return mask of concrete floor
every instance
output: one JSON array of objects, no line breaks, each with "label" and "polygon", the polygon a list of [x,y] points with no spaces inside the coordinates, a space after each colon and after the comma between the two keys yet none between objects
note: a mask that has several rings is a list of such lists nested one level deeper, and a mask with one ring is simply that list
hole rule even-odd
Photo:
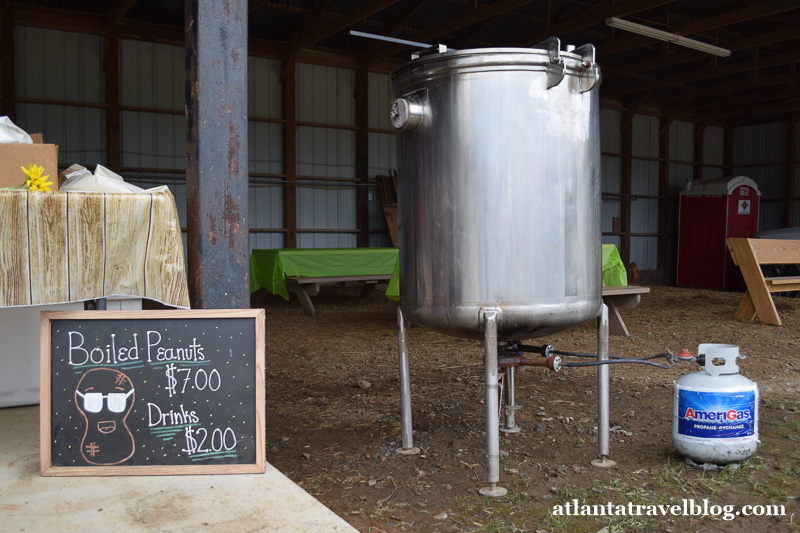
[{"label": "concrete floor", "polygon": [[181,476],[63,477],[40,477],[38,406],[0,409],[0,530],[36,532],[163,531],[177,532],[222,531],[229,533],[257,531],[262,532],[348,532],[356,530],[270,465],[265,474]]}]

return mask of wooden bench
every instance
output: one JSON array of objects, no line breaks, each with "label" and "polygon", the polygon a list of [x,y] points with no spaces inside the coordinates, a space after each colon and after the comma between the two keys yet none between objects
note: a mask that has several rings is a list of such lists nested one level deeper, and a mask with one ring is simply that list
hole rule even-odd
[{"label": "wooden bench", "polygon": [[621,286],[617,287],[603,287],[603,301],[608,308],[609,322],[609,334],[628,337],[630,335],[626,326],[619,312],[619,307],[628,308],[634,308],[640,303],[642,294],[646,294],[650,292],[650,287],[634,286]]},{"label": "wooden bench", "polygon": [[800,290],[800,276],[772,277],[765,277],[760,265],[800,264],[800,240],[728,238],[727,244],[734,262],[741,270],[747,289],[734,316],[735,319],[753,321],[757,315],[761,322],[781,326],[781,321],[771,295],[774,292],[783,292]]},{"label": "wooden bench", "polygon": [[[348,284],[363,284],[361,297],[365,297],[369,292],[378,287],[378,283],[387,282],[391,279],[392,275],[364,275],[362,276],[346,276],[314,277],[292,276],[286,277],[287,287],[295,293],[301,305],[304,314],[312,317],[316,316],[316,310],[311,298],[318,295],[321,285]],[[649,287],[633,286],[622,286],[618,287],[604,287],[602,295],[604,303],[609,307],[609,334],[628,337],[630,335],[624,321],[619,312],[619,307],[633,309],[640,303],[642,294],[650,293]]]},{"label": "wooden bench", "polygon": [[387,282],[392,278],[391,274],[379,275],[344,276],[316,277],[292,276],[286,278],[287,285],[289,289],[294,291],[301,305],[304,314],[312,317],[316,316],[316,310],[311,299],[311,297],[319,294],[320,285],[334,285],[357,284],[363,285],[361,297],[365,296],[377,286],[379,282]]}]

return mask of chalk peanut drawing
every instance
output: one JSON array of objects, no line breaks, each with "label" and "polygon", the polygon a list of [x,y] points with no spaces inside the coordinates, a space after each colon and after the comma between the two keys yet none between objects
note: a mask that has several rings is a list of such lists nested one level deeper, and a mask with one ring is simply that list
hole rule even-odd
[{"label": "chalk peanut drawing", "polygon": [[126,422],[135,400],[135,391],[132,381],[126,374],[114,369],[101,367],[88,370],[81,377],[76,388],[74,396],[75,404],[83,417],[86,425],[80,448],[83,459],[88,463],[95,465],[114,465],[124,462],[133,455],[135,448],[134,438]]}]

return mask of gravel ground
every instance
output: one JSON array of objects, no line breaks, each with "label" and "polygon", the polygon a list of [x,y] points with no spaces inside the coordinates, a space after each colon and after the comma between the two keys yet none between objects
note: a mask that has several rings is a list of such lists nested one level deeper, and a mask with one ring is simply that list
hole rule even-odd
[{"label": "gravel ground", "polygon": [[[741,373],[758,383],[761,390],[761,443],[755,456],[736,469],[709,472],[687,466],[673,448],[671,438],[672,381],[698,368],[682,361],[669,371],[641,365],[611,366],[611,457],[618,465],[610,469],[596,469],[589,462],[597,457],[596,372],[591,368],[568,368],[557,374],[537,367],[517,371],[517,421],[523,432],[501,436],[501,483],[510,493],[499,500],[480,497],[476,489],[485,485],[484,446],[485,431],[482,347],[477,341],[452,338],[415,326],[409,330],[414,436],[421,455],[399,456],[400,429],[395,318],[397,304],[378,294],[359,300],[359,288],[324,288],[316,300],[318,317],[302,316],[298,303],[259,293],[252,303],[267,309],[267,460],[361,531],[793,531],[800,520],[800,432],[800,359],[800,299],[775,297],[783,327],[732,320],[741,293],[654,287],[637,308],[621,310],[632,336],[611,338],[611,353],[633,357],[687,348],[693,354],[701,342],[737,344],[748,359],[740,361]],[[684,499],[731,507],[732,513],[746,505],[784,505],[785,516],[725,516],[723,506],[712,516],[560,516],[556,509],[576,499],[582,504],[649,505],[681,503]],[[596,327],[592,321],[550,337],[528,340],[527,344],[549,344],[566,351],[595,351]]]}]

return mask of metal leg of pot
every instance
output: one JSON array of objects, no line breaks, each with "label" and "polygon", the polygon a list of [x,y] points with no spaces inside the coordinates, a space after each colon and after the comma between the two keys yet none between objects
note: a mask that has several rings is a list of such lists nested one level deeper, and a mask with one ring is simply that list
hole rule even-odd
[{"label": "metal leg of pot", "polygon": [[497,326],[498,313],[494,309],[483,313],[484,326],[485,374],[486,389],[485,393],[486,417],[487,479],[490,486],[480,488],[479,493],[485,496],[498,497],[506,496],[507,492],[505,488],[497,486],[499,479],[499,405]]},{"label": "metal leg of pot", "polygon": [[[609,399],[609,364],[597,365],[598,373],[598,438],[599,458],[591,461],[592,465],[601,468],[609,468],[615,466],[616,462],[608,458],[609,452],[609,418],[610,414]],[[603,303],[601,314],[598,318],[597,334],[598,342],[598,361],[609,361],[609,334],[608,307]]]},{"label": "metal leg of pot", "polygon": [[397,315],[398,345],[399,379],[400,383],[401,415],[401,423],[402,427],[401,434],[402,441],[401,448],[397,448],[397,453],[407,455],[414,455],[420,453],[420,448],[413,446],[413,435],[411,405],[409,359],[407,336],[407,323],[403,316],[402,312],[398,306]]},{"label": "metal leg of pot", "polygon": [[503,381],[505,396],[504,417],[505,423],[499,430],[505,433],[518,433],[522,430],[515,423],[515,410],[519,409],[515,402],[515,367],[510,367],[506,369]]}]

